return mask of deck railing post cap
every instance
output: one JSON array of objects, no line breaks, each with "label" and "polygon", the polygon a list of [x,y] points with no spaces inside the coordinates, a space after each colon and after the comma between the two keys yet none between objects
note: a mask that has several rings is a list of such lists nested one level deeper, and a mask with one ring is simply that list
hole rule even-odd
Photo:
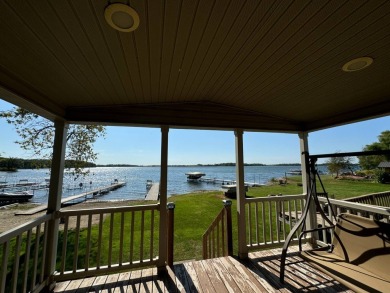
[{"label": "deck railing post cap", "polygon": [[232,201],[230,200],[223,200],[224,207],[225,206],[231,206],[232,205]]},{"label": "deck railing post cap", "polygon": [[171,202],[167,203],[167,209],[172,210],[170,209],[175,209],[175,203],[174,202]]}]

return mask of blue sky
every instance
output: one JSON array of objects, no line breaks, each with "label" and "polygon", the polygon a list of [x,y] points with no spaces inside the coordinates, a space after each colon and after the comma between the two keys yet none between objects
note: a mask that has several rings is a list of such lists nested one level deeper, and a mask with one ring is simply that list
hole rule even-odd
[{"label": "blue sky", "polygon": [[[95,149],[99,154],[97,164],[127,164],[148,165],[160,163],[160,128],[116,127],[109,126],[107,130],[107,135],[105,139],[99,139],[95,144]],[[234,132],[228,131],[170,129],[169,134],[169,164],[209,164],[235,161],[235,145]],[[309,133],[309,150],[311,154],[320,154],[324,153],[361,151],[363,147],[376,141],[378,136],[382,131],[390,130],[390,116]],[[266,164],[289,163],[295,163],[300,162],[299,153],[299,140],[297,134],[284,134],[249,132],[244,132],[244,160],[248,163],[262,163]],[[22,150],[14,143],[18,138],[13,127],[0,119],[0,155],[6,157],[13,157],[30,158],[29,154]],[[11,109],[13,105],[0,99],[0,111]]]}]

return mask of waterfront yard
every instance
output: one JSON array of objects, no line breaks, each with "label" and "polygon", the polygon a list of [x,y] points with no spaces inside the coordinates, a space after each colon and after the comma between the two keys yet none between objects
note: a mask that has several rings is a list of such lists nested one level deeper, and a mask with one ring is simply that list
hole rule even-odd
[{"label": "waterfront yard", "polygon": [[[202,235],[219,212],[223,208],[222,200],[225,199],[222,191],[204,191],[181,195],[172,196],[167,200],[176,204],[175,212],[174,247],[174,261],[182,261],[190,259],[202,259]],[[326,190],[329,194],[337,199],[341,199],[365,194],[390,190],[390,185],[385,185],[367,181],[336,180],[328,176],[323,176],[323,180]],[[300,176],[295,177],[289,177],[287,184],[281,185],[276,183],[271,185],[249,188],[247,195],[249,197],[263,197],[273,194],[278,194],[289,195],[302,193],[302,187],[299,185],[300,181]],[[31,219],[24,216],[13,216],[16,211],[26,207],[22,204],[0,212],[0,220],[2,223],[2,232],[21,224],[23,220]],[[133,205],[145,204],[145,201],[96,202],[91,201],[65,208],[68,209],[85,209],[104,208],[110,206]],[[234,248],[234,252],[237,252],[236,240],[237,238],[237,227],[236,200],[232,199],[232,206],[233,236]],[[114,227],[120,226],[121,217],[114,217]],[[81,231],[79,243],[85,243],[86,234]],[[110,226],[110,217],[105,218],[104,227]],[[115,255],[115,251],[120,246],[113,243],[113,255]],[[91,246],[91,255],[94,254],[95,245]],[[114,241],[119,243],[120,239],[114,235]],[[128,226],[129,219],[126,215],[124,219]],[[154,225],[158,228],[158,218]],[[158,234],[154,240],[156,244],[158,240]],[[83,249],[79,249],[79,254],[82,254]],[[104,239],[110,236],[108,235],[103,235]],[[145,238],[145,244],[149,240]],[[107,258],[103,254],[102,259]],[[106,249],[102,251],[106,254]]]}]

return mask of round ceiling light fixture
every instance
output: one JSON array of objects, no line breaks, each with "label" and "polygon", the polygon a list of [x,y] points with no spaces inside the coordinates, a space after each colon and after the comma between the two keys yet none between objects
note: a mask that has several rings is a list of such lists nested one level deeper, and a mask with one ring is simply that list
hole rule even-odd
[{"label": "round ceiling light fixture", "polygon": [[374,60],[370,57],[361,57],[352,60],[348,62],[343,65],[342,70],[346,72],[352,72],[361,70],[366,68],[372,64]]},{"label": "round ceiling light fixture", "polygon": [[106,21],[111,27],[119,31],[124,32],[129,32],[133,31],[138,28],[139,24],[139,18],[138,14],[134,9],[127,5],[120,3],[115,3],[107,6],[104,13]]}]

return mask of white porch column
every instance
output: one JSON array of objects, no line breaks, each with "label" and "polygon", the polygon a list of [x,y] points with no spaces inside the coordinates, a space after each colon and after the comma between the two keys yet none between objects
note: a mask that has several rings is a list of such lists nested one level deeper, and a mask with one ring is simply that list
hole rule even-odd
[{"label": "white porch column", "polygon": [[[68,126],[68,124],[63,121],[56,121],[54,124],[55,128],[55,132],[52,161],[49,192],[47,214],[55,213],[60,210],[61,206],[62,189],[65,157],[66,141]],[[54,219],[49,221],[48,228],[47,246],[46,255],[45,276],[48,277],[52,275],[55,270],[58,235],[59,219]]]},{"label": "white porch column", "polygon": [[167,191],[168,169],[168,139],[169,127],[164,125],[161,129],[161,155],[160,178],[160,192],[159,196],[160,204],[160,215],[159,238],[159,261],[158,266],[159,270],[165,269],[167,258],[167,195]]},{"label": "white porch column", "polygon": [[245,203],[246,199],[245,196],[244,171],[243,143],[243,129],[239,129],[235,131],[235,139],[236,161],[236,179],[237,203],[238,225],[238,253],[240,258],[244,259],[248,257],[248,250],[246,240],[246,226]]},{"label": "white porch column", "polygon": [[302,179],[303,193],[307,194],[308,190],[309,180],[309,165],[308,156],[309,152],[308,143],[308,133],[306,132],[300,132],[298,134],[300,142],[301,162]]},{"label": "white porch column", "polygon": [[[309,157],[308,136],[308,132],[300,132],[299,135],[300,143],[301,159],[302,179],[303,193],[306,194],[310,191],[310,174]],[[306,218],[306,230],[312,229],[317,227],[316,209],[313,200],[310,206],[309,212]],[[317,233],[312,233],[311,237],[311,241],[313,244],[317,237]]]}]

